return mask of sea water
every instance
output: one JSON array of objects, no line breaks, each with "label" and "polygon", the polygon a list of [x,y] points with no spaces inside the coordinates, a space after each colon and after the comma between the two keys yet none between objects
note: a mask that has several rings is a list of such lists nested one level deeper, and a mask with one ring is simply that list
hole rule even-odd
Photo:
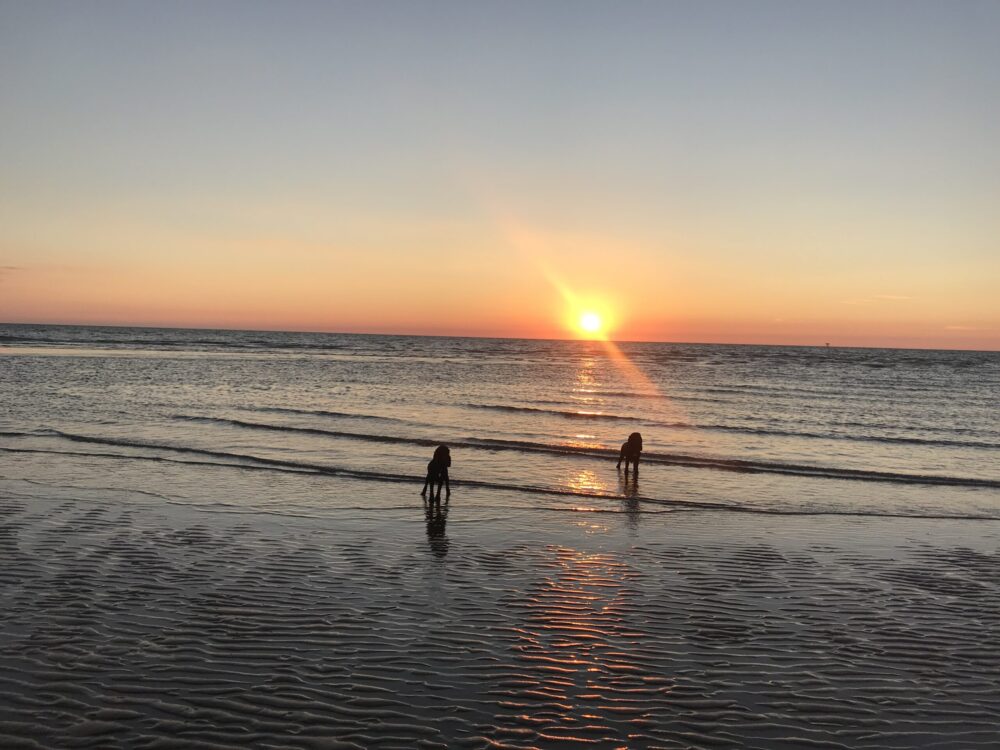
[{"label": "sea water", "polygon": [[[495,339],[208,330],[0,325],[0,477],[39,488],[62,486],[123,489],[159,495],[169,501],[308,515],[417,505],[426,465],[438,443],[451,446],[453,502],[473,513],[502,513],[505,508],[553,511],[660,513],[707,507],[759,513],[1000,518],[1000,352]],[[638,475],[616,469],[619,446],[631,432],[641,432],[645,446]],[[268,475],[267,492],[241,478]]]}]

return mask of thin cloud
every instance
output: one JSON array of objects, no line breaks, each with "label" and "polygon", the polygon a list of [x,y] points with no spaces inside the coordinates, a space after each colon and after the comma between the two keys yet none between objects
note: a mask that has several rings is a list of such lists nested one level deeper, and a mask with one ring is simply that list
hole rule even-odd
[{"label": "thin cloud", "polygon": [[881,302],[896,302],[912,300],[916,298],[906,295],[882,294],[859,298],[853,298],[841,300],[841,304],[854,305],[868,305]]}]

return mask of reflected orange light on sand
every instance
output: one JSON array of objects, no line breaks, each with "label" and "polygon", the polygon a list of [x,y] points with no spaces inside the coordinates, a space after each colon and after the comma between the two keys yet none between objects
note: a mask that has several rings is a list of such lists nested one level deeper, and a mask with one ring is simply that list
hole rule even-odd
[{"label": "reflected orange light on sand", "polygon": [[645,632],[625,624],[622,614],[630,608],[637,593],[631,581],[636,572],[615,554],[590,553],[568,547],[552,545],[546,549],[545,578],[525,594],[523,601],[528,610],[523,626],[516,629],[518,658],[530,667],[523,676],[523,683],[511,688],[510,705],[518,707],[515,717],[519,725],[530,725],[549,742],[582,747],[594,743],[593,737],[633,729],[638,733],[650,717],[644,700],[670,690],[662,685],[627,685],[628,675],[642,670],[632,654],[641,654]]}]

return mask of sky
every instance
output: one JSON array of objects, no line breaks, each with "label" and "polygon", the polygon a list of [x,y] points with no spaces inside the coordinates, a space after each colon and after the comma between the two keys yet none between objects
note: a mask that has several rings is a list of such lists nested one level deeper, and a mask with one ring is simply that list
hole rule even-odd
[{"label": "sky", "polygon": [[188,2],[0,1],[0,322],[142,325],[562,338],[581,335],[573,323],[584,310],[598,311],[611,338],[630,340],[1000,349],[1000,2],[725,2]]}]

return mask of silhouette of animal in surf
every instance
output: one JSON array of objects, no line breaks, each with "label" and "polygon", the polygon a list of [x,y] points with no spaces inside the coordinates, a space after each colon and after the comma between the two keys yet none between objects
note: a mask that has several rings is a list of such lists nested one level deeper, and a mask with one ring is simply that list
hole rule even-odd
[{"label": "silhouette of animal in surf", "polygon": [[439,445],[434,452],[432,460],[428,463],[425,483],[420,495],[426,495],[429,487],[431,499],[435,499],[435,484],[436,486],[436,499],[440,500],[442,485],[446,490],[446,496],[450,498],[450,485],[448,469],[451,465],[450,449],[445,445]]},{"label": "silhouette of animal in surf", "polygon": [[625,462],[625,470],[627,473],[630,461],[637,473],[638,469],[643,445],[641,433],[635,432],[630,434],[627,441],[622,444],[616,468],[620,469],[623,461]]}]

